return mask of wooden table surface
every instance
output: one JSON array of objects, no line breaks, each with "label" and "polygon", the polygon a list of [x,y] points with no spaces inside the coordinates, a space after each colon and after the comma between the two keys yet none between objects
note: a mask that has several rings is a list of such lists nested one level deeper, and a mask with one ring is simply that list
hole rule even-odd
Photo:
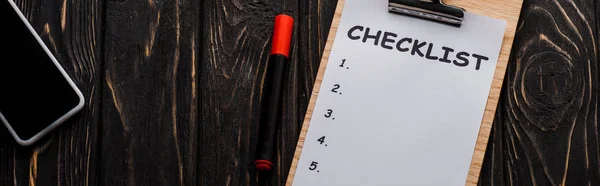
[{"label": "wooden table surface", "polygon": [[[16,0],[17,4],[88,99],[83,112],[31,147],[19,147],[4,128],[0,126],[0,185],[208,185],[212,186],[267,185],[284,185],[335,8],[336,0],[253,0],[249,1],[229,0],[78,0]],[[564,0],[526,0],[524,5],[481,174],[479,185],[600,185],[600,130],[599,126],[600,104],[600,4],[599,0],[583,0],[575,2]],[[288,68],[284,97],[283,120],[285,124],[279,132],[278,155],[275,171],[269,175],[258,175],[252,167],[258,127],[259,106],[262,84],[264,78],[273,18],[278,13],[288,13],[297,19],[291,57],[293,62]]]}]

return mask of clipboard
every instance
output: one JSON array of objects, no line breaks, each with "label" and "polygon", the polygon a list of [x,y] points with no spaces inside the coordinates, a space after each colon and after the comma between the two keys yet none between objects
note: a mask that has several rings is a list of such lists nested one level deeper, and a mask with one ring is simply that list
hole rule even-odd
[{"label": "clipboard", "polygon": [[[506,27],[498,60],[493,77],[492,85],[488,97],[487,102],[480,127],[467,178],[466,185],[475,185],[477,184],[493,121],[503,81],[513,42],[519,16],[523,2],[522,0],[447,0],[443,3],[454,6],[464,8],[468,12],[489,17],[500,19],[506,21]],[[294,157],[286,183],[287,186],[292,186],[296,171],[306,138],[307,133],[313,114],[318,95],[322,86],[324,75],[332,50],[334,39],[336,35],[346,0],[339,0],[336,9],[325,48],[323,54],[311,97],[298,141]]]}]

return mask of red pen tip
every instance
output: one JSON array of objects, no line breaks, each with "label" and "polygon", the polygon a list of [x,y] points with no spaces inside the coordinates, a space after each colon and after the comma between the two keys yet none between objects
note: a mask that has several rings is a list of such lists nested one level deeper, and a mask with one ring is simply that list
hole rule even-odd
[{"label": "red pen tip", "polygon": [[256,169],[263,171],[270,171],[272,169],[273,163],[269,162],[271,161],[265,160],[257,160],[253,163],[255,163]]},{"label": "red pen tip", "polygon": [[289,16],[284,14],[280,14],[275,17],[275,23],[274,27],[272,44],[271,55],[276,54],[285,55],[283,56],[289,57],[291,39],[292,35],[294,20],[293,18]]}]

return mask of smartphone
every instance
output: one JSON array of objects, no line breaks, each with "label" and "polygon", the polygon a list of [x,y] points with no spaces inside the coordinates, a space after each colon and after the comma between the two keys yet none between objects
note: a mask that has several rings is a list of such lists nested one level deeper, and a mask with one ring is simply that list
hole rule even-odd
[{"label": "smartphone", "polygon": [[85,103],[83,95],[52,54],[12,0],[0,0],[0,19],[2,23],[2,35],[0,35],[0,83],[0,120],[20,145],[27,146],[35,142],[82,109]]}]

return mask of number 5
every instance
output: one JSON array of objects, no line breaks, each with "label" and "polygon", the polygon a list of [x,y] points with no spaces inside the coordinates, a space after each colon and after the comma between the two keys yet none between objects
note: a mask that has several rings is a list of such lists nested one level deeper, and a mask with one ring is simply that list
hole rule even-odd
[{"label": "number 5", "polygon": [[318,162],[312,161],[311,165],[309,166],[309,170],[313,171],[316,170]]}]

